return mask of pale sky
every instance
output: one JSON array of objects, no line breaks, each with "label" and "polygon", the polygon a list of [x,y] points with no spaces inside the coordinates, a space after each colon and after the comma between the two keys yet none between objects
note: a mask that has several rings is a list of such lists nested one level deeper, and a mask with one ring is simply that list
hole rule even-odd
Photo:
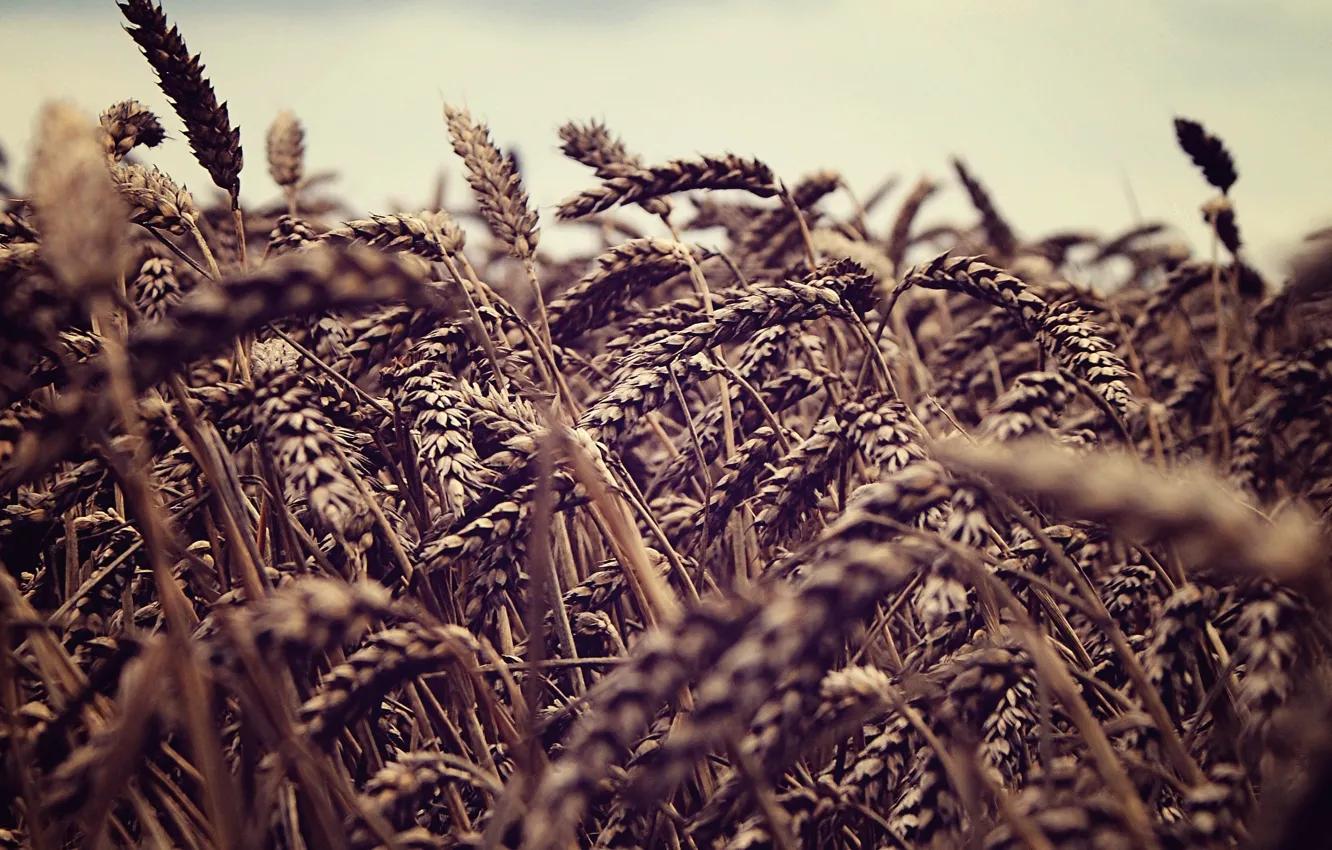
[{"label": "pale sky", "polygon": [[[204,63],[219,97],[227,101],[247,154],[241,194],[261,203],[278,195],[264,164],[264,132],[280,108],[291,107],[306,126],[307,170],[338,169],[340,193],[359,211],[383,211],[392,199],[424,205],[441,165],[451,170],[453,201],[466,190],[441,117],[443,100],[465,105],[490,125],[497,143],[520,152],[529,193],[542,212],[543,243],[561,243],[552,208],[564,196],[592,184],[588,170],[561,157],[556,130],[566,119],[602,119],[649,161],[728,151],[763,159],[790,183],[823,166],[839,169],[863,195],[892,173],[903,179],[875,220],[891,217],[907,187],[922,173],[950,181],[926,219],[974,220],[947,162],[954,153],[967,160],[1021,236],[1079,227],[1112,234],[1134,223],[1127,183],[1144,218],[1167,220],[1205,253],[1209,247],[1197,207],[1212,193],[1172,139],[1175,113],[1198,120],[1226,141],[1241,173],[1232,195],[1252,260],[1266,270],[1305,233],[1332,220],[1332,4],[1325,0],[1122,0],[1110,4],[1075,0],[815,0],[675,0],[458,0],[436,2],[335,0],[165,0],[166,13]],[[136,97],[160,114],[173,138],[144,156],[203,197],[211,190],[146,62],[125,32],[114,0],[0,0],[0,138],[11,156],[11,182],[21,186],[35,117],[44,98],[67,97],[94,115],[115,101]]]}]

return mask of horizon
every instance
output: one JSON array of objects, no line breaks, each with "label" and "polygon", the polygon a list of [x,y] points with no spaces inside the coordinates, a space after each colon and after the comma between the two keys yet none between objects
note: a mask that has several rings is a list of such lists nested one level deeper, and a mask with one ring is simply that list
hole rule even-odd
[{"label": "horizon", "polygon": [[[1322,110],[1324,81],[1332,76],[1332,11],[1308,0],[1284,0],[1258,10],[1241,2],[1125,3],[1113,15],[1091,7],[1032,2],[980,7],[952,0],[930,5],[843,0],[818,7],[739,0],[715,4],[703,18],[696,2],[579,0],[555,6],[523,0],[489,4],[466,0],[430,4],[405,0],[369,7],[346,0],[314,6],[305,0],[220,7],[197,0],[165,0],[165,12],[203,63],[248,152],[241,197],[258,204],[278,196],[262,160],[267,125],[282,107],[292,108],[306,128],[307,172],[339,171],[335,191],[357,214],[425,202],[442,167],[450,177],[449,204],[463,202],[466,189],[440,114],[444,100],[471,108],[502,148],[519,152],[526,184],[553,249],[576,243],[575,230],[555,223],[552,206],[593,181],[588,170],[561,157],[556,130],[566,120],[602,119],[648,162],[728,151],[765,160],[788,183],[821,168],[836,168],[862,197],[893,173],[902,181],[878,213],[894,211],[907,187],[923,174],[944,181],[946,191],[926,208],[922,223],[975,218],[947,162],[958,155],[988,188],[1001,211],[1025,239],[1064,229],[1091,229],[1108,236],[1144,220],[1160,220],[1179,231],[1201,256],[1211,251],[1199,207],[1213,194],[1175,143],[1171,121],[1177,115],[1199,121],[1228,144],[1241,174],[1232,194],[1250,262],[1271,275],[1303,235],[1332,221],[1332,199],[1308,188],[1332,185],[1332,119]],[[0,97],[11,184],[22,187],[36,110],[45,99],[68,98],[93,115],[119,99],[138,98],[162,117],[170,139],[144,156],[204,199],[213,191],[112,0],[23,1],[0,10],[0,47],[12,85]]]}]

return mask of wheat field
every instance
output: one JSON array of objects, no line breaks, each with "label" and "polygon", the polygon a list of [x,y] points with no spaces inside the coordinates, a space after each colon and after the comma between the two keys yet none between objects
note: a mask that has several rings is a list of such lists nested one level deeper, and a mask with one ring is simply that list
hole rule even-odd
[{"label": "wheat field", "polygon": [[[1332,829],[1332,599],[1327,546],[1331,508],[1332,238],[1312,233],[1286,280],[1268,280],[1245,261],[1233,153],[1197,119],[1170,125],[1213,242],[1196,254],[1159,221],[1121,232],[1020,236],[966,162],[953,160],[954,180],[857,191],[831,169],[796,177],[727,151],[648,164],[601,122],[572,120],[557,132],[563,154],[587,167],[587,188],[541,217],[524,190],[519,164],[466,109],[448,104],[441,115],[472,201],[352,218],[322,175],[306,173],[301,118],[281,111],[249,156],[203,66],[154,0],[119,0],[128,35],[153,68],[186,133],[170,140],[158,115],[131,99],[91,116],[59,100],[42,108],[28,173],[0,190],[0,741],[4,754],[3,846],[53,848],[726,848],[1272,848],[1327,846]],[[152,148],[186,143],[219,191],[210,205],[149,163]],[[596,255],[557,259],[541,249],[542,228],[582,228],[602,241]],[[942,192],[964,192],[975,216],[948,226],[920,227],[917,214]],[[240,204],[241,178],[265,167],[284,195],[268,207]],[[891,227],[877,233],[868,214],[896,205]]]}]

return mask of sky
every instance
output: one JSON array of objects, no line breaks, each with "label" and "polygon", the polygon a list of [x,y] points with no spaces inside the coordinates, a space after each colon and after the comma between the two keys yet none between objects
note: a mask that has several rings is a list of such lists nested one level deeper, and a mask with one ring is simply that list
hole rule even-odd
[{"label": "sky", "polygon": [[[1251,261],[1273,274],[1303,234],[1332,222],[1332,4],[1322,0],[1122,0],[1112,4],[1075,0],[820,0],[435,0],[227,0],[165,0],[163,5],[229,109],[247,154],[241,195],[258,204],[279,196],[264,165],[264,135],[278,110],[292,108],[306,127],[307,171],[337,170],[336,190],[360,213],[426,205],[441,167],[451,175],[450,201],[460,203],[466,189],[441,116],[444,101],[465,106],[489,124],[497,144],[520,153],[527,190],[542,214],[543,242],[558,251],[568,227],[554,221],[554,205],[593,182],[587,169],[562,157],[556,130],[567,120],[602,119],[649,162],[727,151],[760,158],[791,184],[816,169],[835,168],[864,196],[891,174],[902,180],[874,220],[888,222],[910,185],[922,174],[947,181],[947,192],[928,208],[928,221],[975,219],[949,167],[950,156],[962,156],[1022,237],[1072,228],[1114,234],[1141,220],[1165,220],[1205,255],[1211,248],[1198,208],[1213,193],[1175,144],[1171,121],[1176,114],[1198,120],[1227,143],[1241,174],[1232,196]],[[35,118],[44,99],[68,98],[94,116],[115,101],[136,97],[162,116],[172,139],[144,156],[203,197],[211,191],[206,173],[191,159],[183,134],[112,0],[0,0],[0,139],[11,157],[11,181],[21,187]]]}]

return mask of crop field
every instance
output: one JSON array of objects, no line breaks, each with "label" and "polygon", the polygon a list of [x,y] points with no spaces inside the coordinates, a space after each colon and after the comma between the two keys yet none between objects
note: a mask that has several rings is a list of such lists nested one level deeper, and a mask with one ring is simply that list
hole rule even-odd
[{"label": "crop field", "polygon": [[[0,846],[58,848],[397,848],[758,850],[916,848],[1297,848],[1326,846],[1332,831],[1332,586],[1327,544],[1332,503],[1332,233],[1310,234],[1285,280],[1270,279],[1246,261],[1242,210],[1230,197],[1242,160],[1195,115],[1167,125],[1213,238],[1195,252],[1155,221],[1121,232],[1019,236],[984,183],[960,158],[948,179],[853,188],[834,170],[780,176],[760,159],[723,151],[649,163],[601,122],[571,120],[553,141],[586,170],[586,188],[547,212],[530,203],[518,162],[467,109],[446,104],[441,119],[472,200],[355,218],[305,162],[305,128],[288,110],[242,141],[202,63],[154,0],[121,0],[125,50],[141,50],[176,114],[162,117],[130,99],[93,116],[59,100],[41,108],[29,165],[0,189]],[[214,184],[207,204],[150,163],[159,145],[187,145]],[[596,234],[601,247],[585,256],[552,257],[540,237],[562,227]],[[918,213],[944,192],[969,197],[973,214],[946,226],[921,226]],[[267,206],[240,203],[240,184],[268,173],[284,195]],[[873,211],[893,210],[887,229],[868,225]]]}]

